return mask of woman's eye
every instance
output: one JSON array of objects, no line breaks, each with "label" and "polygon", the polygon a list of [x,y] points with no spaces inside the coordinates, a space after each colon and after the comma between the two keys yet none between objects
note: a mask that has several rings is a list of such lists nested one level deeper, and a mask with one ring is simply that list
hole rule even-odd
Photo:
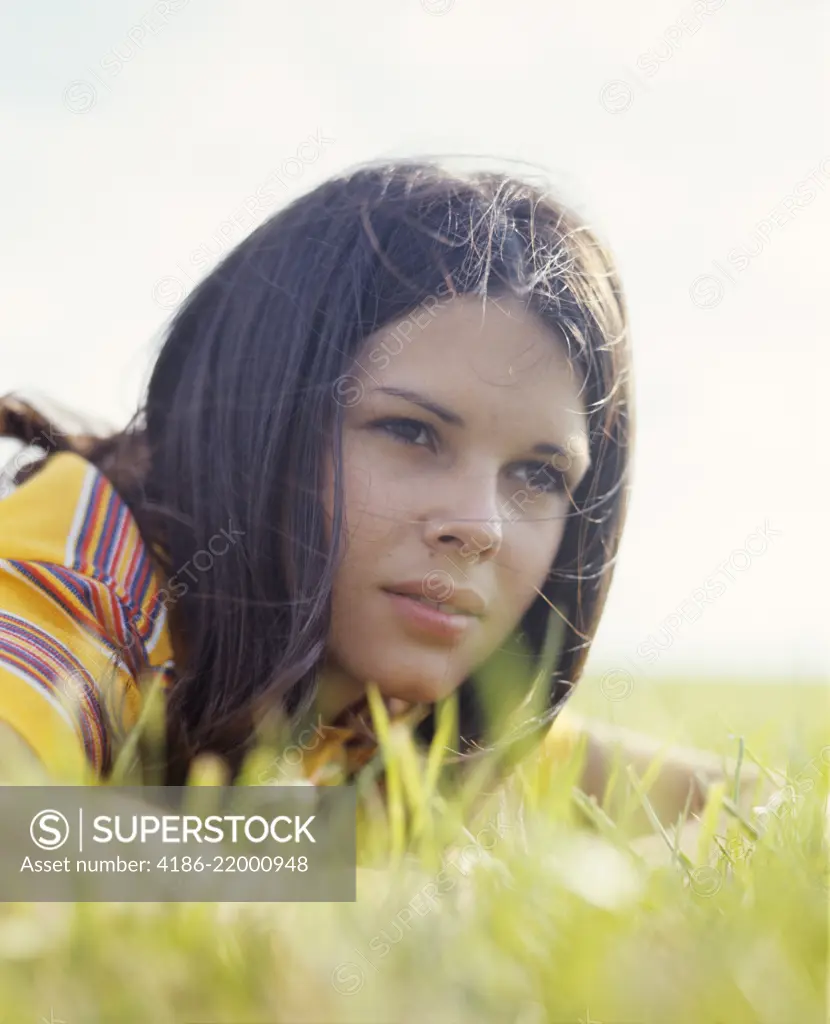
[{"label": "woman's eye", "polygon": [[519,469],[525,471],[525,483],[533,490],[552,494],[566,491],[564,474],[549,462],[539,461],[541,462],[529,462],[520,464]]},{"label": "woman's eye", "polygon": [[429,446],[434,440],[434,434],[431,427],[421,421],[405,418],[392,418],[377,421],[372,425],[406,443],[421,446]]}]

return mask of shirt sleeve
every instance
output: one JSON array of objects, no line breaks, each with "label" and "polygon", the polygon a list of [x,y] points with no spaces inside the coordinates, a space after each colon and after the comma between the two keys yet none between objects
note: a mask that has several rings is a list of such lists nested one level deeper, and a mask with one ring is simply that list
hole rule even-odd
[{"label": "shirt sleeve", "polygon": [[575,716],[567,709],[563,709],[557,716],[540,744],[519,768],[538,806],[544,806],[549,799],[559,799],[564,778],[579,786],[583,771],[579,756],[584,747],[585,731],[579,716]]},{"label": "shirt sleeve", "polygon": [[[44,765],[49,775],[64,781],[82,782],[110,770],[115,746],[137,716],[139,697],[128,648],[120,648],[115,624],[124,625],[124,617],[118,615],[116,599],[105,584],[52,564],[1,560],[0,565],[0,721],[14,729]],[[114,624],[112,637],[102,627],[101,618]]]},{"label": "shirt sleeve", "polygon": [[546,761],[553,765],[568,763],[576,752],[584,732],[578,723],[577,718],[564,709],[558,715],[545,738],[544,745],[544,756]]}]

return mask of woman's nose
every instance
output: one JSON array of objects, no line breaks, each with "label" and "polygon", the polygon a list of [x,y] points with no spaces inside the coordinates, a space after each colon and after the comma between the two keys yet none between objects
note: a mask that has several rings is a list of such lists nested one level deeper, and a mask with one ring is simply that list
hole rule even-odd
[{"label": "woman's nose", "polygon": [[481,559],[492,558],[499,550],[502,544],[503,528],[498,515],[492,514],[486,518],[434,517],[428,520],[425,531],[425,540],[432,549],[444,553],[452,553],[459,556],[463,559],[475,563]]}]

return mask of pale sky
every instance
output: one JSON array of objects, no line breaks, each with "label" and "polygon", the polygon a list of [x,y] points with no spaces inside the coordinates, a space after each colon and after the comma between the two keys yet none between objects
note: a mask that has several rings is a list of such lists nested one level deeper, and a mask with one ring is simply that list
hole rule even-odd
[{"label": "pale sky", "polygon": [[[609,605],[589,663],[591,670],[619,668],[650,677],[690,672],[753,673],[787,679],[828,672],[828,467],[825,410],[830,357],[818,300],[825,287],[830,181],[830,144],[825,117],[827,33],[819,0],[641,0],[562,5],[545,0],[323,0],[302,4],[173,0],[46,3],[9,6],[0,43],[3,233],[0,261],[0,390],[34,391],[120,427],[136,407],[170,308],[208,267],[204,254],[226,251],[276,208],[336,172],[368,158],[456,155],[546,176],[607,237],[621,267],[632,316],[638,415],[634,498]],[[688,612],[671,646],[652,662],[637,649],[682,607]],[[723,591],[700,611],[684,600],[717,579]],[[248,200],[251,220],[232,222]]]}]

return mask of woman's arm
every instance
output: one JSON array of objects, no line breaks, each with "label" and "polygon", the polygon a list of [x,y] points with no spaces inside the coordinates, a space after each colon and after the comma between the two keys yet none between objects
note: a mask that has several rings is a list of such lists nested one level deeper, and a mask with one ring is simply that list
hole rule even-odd
[{"label": "woman's arm", "polygon": [[[629,765],[641,781],[654,761],[661,760],[660,773],[647,793],[648,799],[663,824],[675,823],[689,800],[689,814],[699,813],[704,807],[709,787],[718,781],[727,781],[729,795],[737,766],[735,759],[728,759],[725,765],[720,757],[710,752],[688,747],[670,747],[663,741],[628,729],[585,717],[568,711],[565,726],[586,745],[580,788],[602,803],[616,763],[618,773],[609,797],[609,810],[612,817],[620,816],[632,791],[626,770]],[[764,777],[757,766],[744,762],[741,767],[738,804],[746,810]],[[640,801],[634,796],[632,801],[633,810],[630,825],[637,831],[648,831],[653,827]]]}]

